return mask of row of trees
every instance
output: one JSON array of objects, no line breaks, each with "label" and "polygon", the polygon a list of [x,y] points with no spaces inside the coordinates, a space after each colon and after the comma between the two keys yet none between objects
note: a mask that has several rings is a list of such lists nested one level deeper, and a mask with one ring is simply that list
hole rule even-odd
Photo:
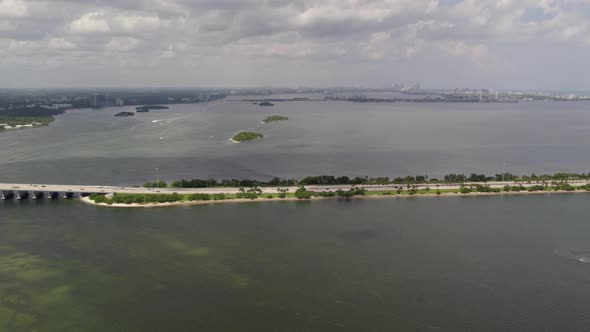
[{"label": "row of trees", "polygon": [[[268,181],[249,179],[231,179],[217,180],[212,178],[204,179],[179,180],[172,183],[170,187],[179,188],[197,188],[220,187],[231,187],[235,188],[242,187],[276,187],[297,186],[320,185],[381,185],[390,184],[447,183],[481,182],[500,181],[521,181],[525,182],[534,181],[554,181],[577,180],[590,180],[590,173],[561,173],[538,175],[534,174],[522,176],[518,176],[511,173],[496,174],[493,176],[473,173],[468,175],[452,173],[444,176],[443,179],[431,178],[427,175],[400,177],[392,179],[388,177],[356,177],[340,176],[338,177],[325,175],[317,176],[309,176],[300,180],[288,179],[283,179],[276,177]],[[162,188],[167,187],[167,183],[161,180],[160,183],[148,182],[143,186],[153,188],[158,187]]]},{"label": "row of trees", "polygon": [[[522,182],[537,181],[555,181],[578,180],[586,180],[590,179],[590,173],[560,173],[536,175],[535,173],[528,175],[519,176],[511,173],[504,173],[496,174],[493,176],[487,176],[483,174],[477,174],[473,173],[468,176],[461,174],[452,174],[446,175],[443,179],[444,182],[454,183],[469,182],[479,182],[502,181],[518,181]],[[436,182],[439,180],[431,179],[430,182]]]},{"label": "row of trees", "polygon": [[0,118],[9,118],[13,119],[18,118],[51,118],[55,115],[61,114],[65,112],[68,108],[55,109],[51,109],[43,108],[38,106],[30,108],[26,106],[19,107],[0,109]]},{"label": "row of trees", "polygon": [[276,177],[269,181],[245,179],[241,180],[235,179],[226,179],[219,181],[213,178],[205,179],[180,180],[172,183],[171,186],[177,188],[197,188],[220,187],[231,187],[235,188],[242,187],[259,187],[263,186],[267,187],[276,186],[293,186],[297,184],[297,180],[287,180]]},{"label": "row of trees", "polygon": [[502,188],[493,188],[487,185],[479,185],[461,186],[460,193],[466,194],[475,192],[488,193],[515,192],[527,192],[550,191],[567,191],[572,192],[577,190],[590,191],[590,185],[587,185],[575,187],[567,183],[558,183],[554,185],[538,185],[530,186],[526,187],[521,185],[515,186],[511,186],[507,185]]},{"label": "row of trees", "polygon": [[145,188],[167,188],[168,184],[164,181],[160,181],[158,182],[147,182],[142,186]]},{"label": "row of trees", "polygon": [[307,190],[304,186],[300,186],[295,192],[295,197],[299,199],[310,199],[315,196],[322,197],[337,197],[350,198],[356,196],[362,196],[366,195],[366,190],[363,188],[353,188],[346,191],[342,190],[338,190],[334,192],[332,191],[318,192],[314,192]]}]

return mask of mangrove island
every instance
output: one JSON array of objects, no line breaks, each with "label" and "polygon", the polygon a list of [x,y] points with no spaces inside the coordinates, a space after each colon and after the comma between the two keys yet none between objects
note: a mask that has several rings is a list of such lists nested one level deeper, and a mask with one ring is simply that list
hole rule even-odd
[{"label": "mangrove island", "polygon": [[151,110],[161,110],[168,109],[170,108],[166,106],[154,105],[145,105],[147,106],[142,106],[136,107],[136,112],[148,112]]},{"label": "mangrove island", "polygon": [[254,132],[239,132],[239,133],[235,135],[232,139],[232,141],[237,142],[237,143],[245,141],[249,141],[262,138],[264,137],[262,134]]},{"label": "mangrove island", "polygon": [[134,116],[134,113],[132,112],[120,112],[114,115],[116,117],[127,117]]},{"label": "mangrove island", "polygon": [[286,117],[277,115],[272,115],[274,116],[269,116],[262,121],[262,122],[266,124],[268,123],[282,121],[288,120],[290,118]]},{"label": "mangrove island", "polygon": [[14,117],[6,118],[0,117],[0,132],[10,130],[14,130],[32,128],[46,126],[55,120],[53,117]]}]

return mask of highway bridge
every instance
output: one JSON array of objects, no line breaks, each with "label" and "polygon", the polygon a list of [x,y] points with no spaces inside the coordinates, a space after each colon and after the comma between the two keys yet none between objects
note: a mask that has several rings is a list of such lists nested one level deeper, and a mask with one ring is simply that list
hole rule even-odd
[{"label": "highway bridge", "polygon": [[[230,194],[234,194],[239,192],[240,188],[219,187],[213,188],[196,188],[192,189],[182,188],[152,188],[117,186],[75,185],[37,184],[26,184],[0,183],[0,199],[4,200],[11,199],[39,199],[46,198],[51,199],[64,198],[68,199],[87,196],[94,194],[112,194],[116,193],[121,194],[170,194],[174,193],[185,194],[196,194],[200,193],[217,194],[221,193]],[[394,191],[400,189],[406,189],[408,185],[396,184],[390,184],[386,185],[361,185],[357,186],[347,185],[312,185],[306,186],[307,190],[318,192],[326,191],[347,190],[356,187],[361,187],[369,191]],[[433,190],[440,189],[459,189],[461,185],[480,184],[488,185],[494,188],[500,188],[508,185],[513,186],[520,185],[527,187],[540,184],[539,183],[503,182],[490,182],[485,183],[443,184],[419,184],[412,186],[418,190],[429,187]],[[261,187],[262,193],[279,193],[278,187]],[[581,186],[590,183],[590,181],[581,180],[569,181],[572,186]],[[285,187],[290,192],[294,192],[299,187]]]},{"label": "highway bridge", "polygon": [[[223,187],[209,188],[155,188],[104,186],[86,185],[66,185],[44,184],[22,184],[0,183],[0,199],[31,199],[48,198],[52,199],[59,198],[71,198],[88,196],[92,194],[111,194],[115,193],[120,194],[170,194],[174,193],[185,194],[205,193],[210,194],[217,194],[221,193],[230,194],[235,194],[239,192],[240,188]],[[341,186],[307,186],[308,189],[314,191],[333,191],[341,189],[347,190],[353,187],[349,185]],[[262,193],[279,193],[278,187],[261,187]],[[378,186],[379,189],[372,190],[396,190],[398,186]],[[297,187],[285,187],[291,192],[297,191]]]}]

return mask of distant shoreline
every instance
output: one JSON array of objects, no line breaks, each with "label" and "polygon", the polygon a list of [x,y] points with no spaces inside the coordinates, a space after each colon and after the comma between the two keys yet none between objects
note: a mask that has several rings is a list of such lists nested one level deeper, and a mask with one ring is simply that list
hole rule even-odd
[{"label": "distant shoreline", "polygon": [[239,199],[212,200],[206,201],[183,201],[164,203],[153,203],[139,204],[135,203],[129,204],[116,204],[96,203],[88,197],[83,197],[79,200],[86,204],[100,207],[119,208],[153,208],[176,207],[236,203],[274,202],[313,201],[338,200],[369,200],[392,199],[409,199],[432,198],[468,197],[491,196],[515,196],[538,195],[573,194],[590,194],[588,191],[555,191],[509,192],[492,193],[488,192],[456,193],[444,193],[438,194],[434,193],[410,195],[402,195],[398,194],[392,195],[374,195],[356,196],[348,198],[338,197],[319,197],[315,196],[309,199],[299,199],[295,197],[277,198],[265,198],[249,199],[245,198]]}]

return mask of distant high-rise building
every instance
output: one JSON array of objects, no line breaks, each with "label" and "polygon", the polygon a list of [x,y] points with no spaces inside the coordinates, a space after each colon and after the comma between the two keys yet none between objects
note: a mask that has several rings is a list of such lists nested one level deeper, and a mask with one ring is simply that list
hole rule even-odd
[{"label": "distant high-rise building", "polygon": [[115,106],[121,107],[119,106],[124,106],[124,99],[120,98],[116,98],[115,101]]},{"label": "distant high-rise building", "polygon": [[104,107],[106,103],[106,96],[102,94],[94,94],[90,96],[90,107],[95,108],[97,108]]}]

